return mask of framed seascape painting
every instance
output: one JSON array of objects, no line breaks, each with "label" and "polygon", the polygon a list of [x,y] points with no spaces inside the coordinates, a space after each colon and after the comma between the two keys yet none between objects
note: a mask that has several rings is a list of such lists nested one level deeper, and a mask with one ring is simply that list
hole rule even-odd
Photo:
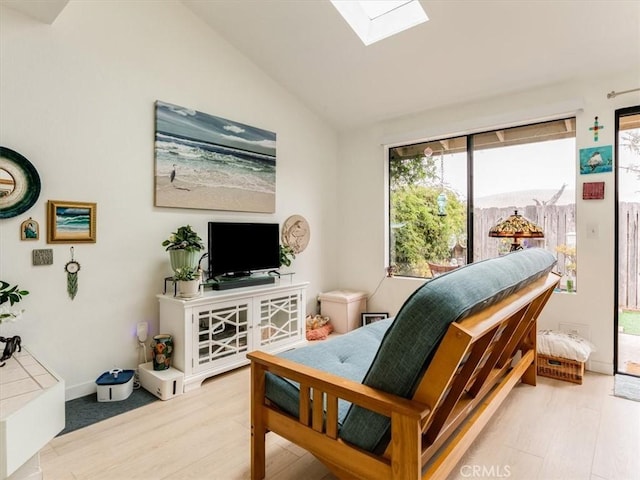
[{"label": "framed seascape painting", "polygon": [[91,203],[64,201],[59,201],[49,200],[47,207],[47,227],[48,235],[47,239],[48,243],[75,243],[77,242],[96,243],[96,212],[97,208],[96,203]]},{"label": "framed seascape painting", "polygon": [[163,102],[157,100],[155,112],[155,206],[269,213],[275,213],[276,153],[276,133],[193,110]]}]

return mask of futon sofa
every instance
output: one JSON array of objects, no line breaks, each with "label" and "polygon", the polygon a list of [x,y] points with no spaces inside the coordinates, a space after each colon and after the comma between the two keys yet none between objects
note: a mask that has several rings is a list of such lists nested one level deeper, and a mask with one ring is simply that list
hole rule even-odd
[{"label": "futon sofa", "polygon": [[394,479],[445,478],[511,389],[520,381],[535,385],[536,367],[536,320],[558,282],[559,276],[551,272],[555,263],[553,255],[543,249],[527,249],[494,259],[473,263],[428,281],[410,296],[393,319],[379,321],[333,339],[273,356],[259,351],[248,354],[252,367],[252,479],[264,478],[265,472],[265,434],[273,431],[310,451],[339,478]]}]

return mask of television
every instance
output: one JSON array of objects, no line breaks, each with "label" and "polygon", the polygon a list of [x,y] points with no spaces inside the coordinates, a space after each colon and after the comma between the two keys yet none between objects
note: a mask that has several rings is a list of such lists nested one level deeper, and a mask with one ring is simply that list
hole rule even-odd
[{"label": "television", "polygon": [[256,271],[272,269],[278,269],[280,265],[279,244],[279,225],[275,223],[208,222],[208,250],[209,278],[222,276],[229,277],[238,277],[247,276]]}]

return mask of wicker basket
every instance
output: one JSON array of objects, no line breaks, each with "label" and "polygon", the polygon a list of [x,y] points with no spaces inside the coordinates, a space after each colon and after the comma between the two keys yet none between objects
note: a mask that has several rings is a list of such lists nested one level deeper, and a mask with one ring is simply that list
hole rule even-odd
[{"label": "wicker basket", "polygon": [[538,353],[537,358],[537,374],[543,376],[578,384],[582,384],[584,372],[584,362],[581,362],[564,358],[544,355]]}]

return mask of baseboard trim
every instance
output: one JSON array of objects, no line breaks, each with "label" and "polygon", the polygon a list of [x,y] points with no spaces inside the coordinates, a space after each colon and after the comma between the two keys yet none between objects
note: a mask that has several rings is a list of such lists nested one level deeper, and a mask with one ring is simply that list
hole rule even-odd
[{"label": "baseboard trim", "polygon": [[590,371],[607,375],[613,375],[614,372],[612,363],[593,360],[589,360],[586,365],[586,369]]},{"label": "baseboard trim", "polygon": [[76,385],[66,388],[65,393],[65,401],[71,400],[95,393],[97,392],[97,388],[95,382],[88,382]]}]

